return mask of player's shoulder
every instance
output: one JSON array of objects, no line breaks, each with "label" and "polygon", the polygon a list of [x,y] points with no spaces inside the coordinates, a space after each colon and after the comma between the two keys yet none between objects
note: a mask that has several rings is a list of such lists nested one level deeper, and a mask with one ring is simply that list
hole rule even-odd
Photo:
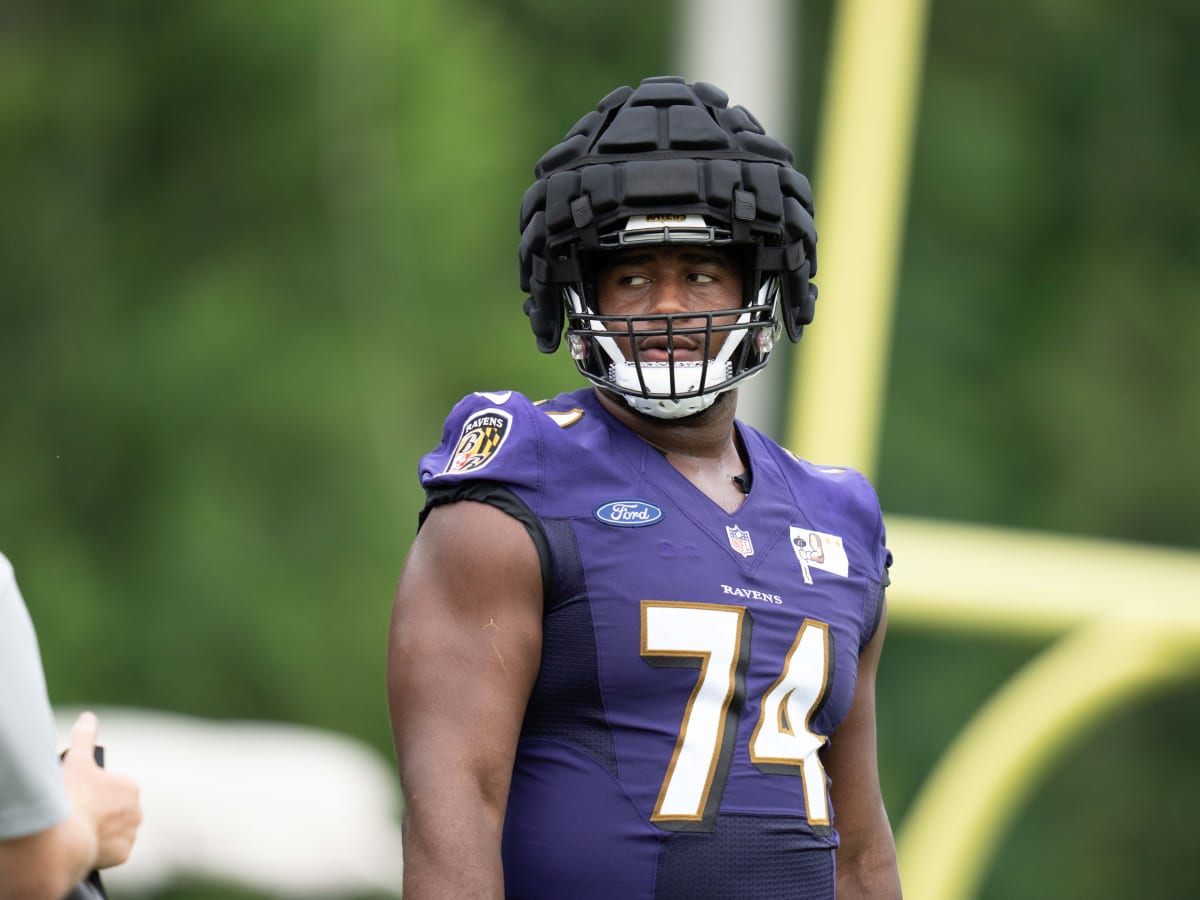
[{"label": "player's shoulder", "polygon": [[785,479],[795,492],[807,497],[823,497],[834,503],[878,515],[878,498],[872,483],[863,473],[851,466],[813,462],[759,432],[755,432],[779,467]]},{"label": "player's shoulder", "polygon": [[816,463],[802,457],[790,450],[784,449],[784,453],[794,467],[806,478],[833,491],[853,491],[865,489],[873,491],[870,482],[862,472],[850,466]]},{"label": "player's shoulder", "polygon": [[590,389],[561,394],[548,400],[533,400],[518,391],[482,391],[469,394],[456,403],[445,422],[441,443],[421,461],[422,482],[481,478],[504,481],[524,482],[544,477],[554,461],[570,458],[573,446],[582,450],[595,441],[594,431],[600,423]]},{"label": "player's shoulder", "polygon": [[519,391],[485,391],[468,394],[454,406],[446,421],[448,430],[470,431],[478,427],[494,429],[497,444],[504,442],[510,433],[520,437],[535,433],[550,441],[560,434],[576,437],[602,425],[603,416],[599,415],[593,391],[589,388],[560,394],[550,399],[534,399]]},{"label": "player's shoulder", "polygon": [[854,502],[874,511],[878,511],[878,501],[875,489],[870,480],[860,471],[852,467],[843,465],[815,463],[805,459],[790,451],[784,451],[793,460],[797,470],[802,473],[810,490],[820,490],[836,496],[845,501]]},{"label": "player's shoulder", "polygon": [[546,417],[561,427],[566,427],[580,420],[594,405],[591,389],[583,389],[570,392],[565,392],[549,399],[534,399],[522,392],[513,390],[487,391],[477,391],[466,395],[454,405],[448,418],[452,419],[482,408],[491,408],[512,413],[519,411],[531,413],[535,411]]}]

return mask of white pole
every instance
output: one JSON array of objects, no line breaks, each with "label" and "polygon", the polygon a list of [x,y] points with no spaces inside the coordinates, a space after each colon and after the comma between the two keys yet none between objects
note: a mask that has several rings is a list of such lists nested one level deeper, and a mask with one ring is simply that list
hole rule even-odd
[{"label": "white pole", "polygon": [[[795,78],[792,61],[796,55],[798,3],[785,0],[680,0],[678,21],[681,33],[680,74],[690,82],[705,81],[720,87],[729,95],[731,104],[745,106],[761,122],[768,133],[794,147],[794,128],[797,117],[790,97]],[[787,381],[788,354],[777,349],[772,364],[742,387],[739,393],[739,417],[777,439],[782,438],[782,403],[778,400]],[[806,164],[797,160],[802,171]]]}]

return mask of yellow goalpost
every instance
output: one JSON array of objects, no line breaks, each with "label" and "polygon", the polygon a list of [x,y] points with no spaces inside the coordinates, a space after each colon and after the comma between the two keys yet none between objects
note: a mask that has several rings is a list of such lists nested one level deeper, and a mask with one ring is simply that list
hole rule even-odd
[{"label": "yellow goalpost", "polygon": [[[888,515],[889,543],[899,561],[896,582],[887,592],[894,625],[1060,637],[989,699],[942,756],[896,833],[905,892],[922,900],[963,900],[975,896],[1006,828],[1061,753],[1090,726],[1151,689],[1200,674],[1200,607],[1189,600],[1200,581],[1200,553]],[[928,0],[842,0],[838,3],[816,164],[821,213],[820,289],[837,302],[820,306],[820,326],[807,333],[794,370],[786,443],[811,459],[844,461],[871,475],[877,456],[894,298],[928,13]],[[835,394],[840,403],[804,403],[803,397]],[[820,387],[837,373],[837,392]]]}]

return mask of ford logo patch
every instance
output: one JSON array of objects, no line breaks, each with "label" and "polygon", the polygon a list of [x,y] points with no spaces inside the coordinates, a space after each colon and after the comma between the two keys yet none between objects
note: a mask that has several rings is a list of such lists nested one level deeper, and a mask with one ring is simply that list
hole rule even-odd
[{"label": "ford logo patch", "polygon": [[600,522],[611,525],[625,527],[640,527],[654,524],[663,518],[662,509],[642,500],[631,499],[614,501],[601,505],[595,509],[593,515]]}]

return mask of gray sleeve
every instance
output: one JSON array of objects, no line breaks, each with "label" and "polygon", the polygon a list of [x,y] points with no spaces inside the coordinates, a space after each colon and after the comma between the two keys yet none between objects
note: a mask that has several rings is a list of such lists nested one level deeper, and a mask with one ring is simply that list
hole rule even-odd
[{"label": "gray sleeve", "polygon": [[55,748],[54,722],[33,625],[14,578],[12,566],[4,555],[0,553],[0,839],[9,839],[39,832],[66,818],[70,811],[70,803],[64,787]]}]

